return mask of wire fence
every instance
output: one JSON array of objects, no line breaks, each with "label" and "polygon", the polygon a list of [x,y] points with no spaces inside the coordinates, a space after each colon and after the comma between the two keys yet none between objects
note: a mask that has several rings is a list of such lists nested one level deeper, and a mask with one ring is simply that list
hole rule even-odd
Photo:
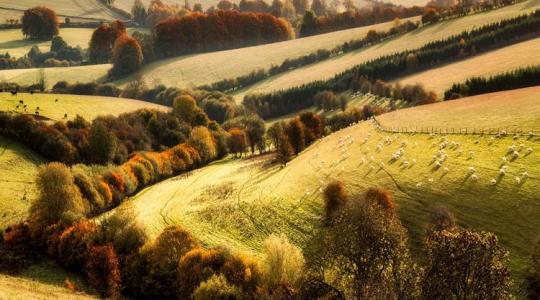
[{"label": "wire fence", "polygon": [[536,136],[540,133],[540,129],[536,128],[503,127],[491,128],[461,127],[442,127],[426,126],[404,127],[388,127],[384,126],[378,121],[376,117],[372,117],[377,128],[381,131],[389,133],[405,133],[412,134],[416,133],[421,134],[440,134],[449,135],[453,134],[458,135],[492,135],[496,136],[513,135],[511,136],[520,135]]}]

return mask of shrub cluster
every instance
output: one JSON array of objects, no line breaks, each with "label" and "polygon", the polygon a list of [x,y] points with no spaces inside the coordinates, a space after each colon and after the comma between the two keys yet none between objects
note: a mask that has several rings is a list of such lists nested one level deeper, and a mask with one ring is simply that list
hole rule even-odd
[{"label": "shrub cluster", "polygon": [[306,108],[313,105],[313,97],[318,91],[329,90],[337,92],[343,91],[349,87],[353,79],[364,76],[371,80],[391,78],[409,71],[428,66],[432,66],[453,59],[458,59],[508,43],[517,39],[530,37],[538,32],[540,21],[540,9],[532,13],[490,24],[438,41],[432,42],[418,49],[405,51],[398,53],[381,57],[376,59],[353,67],[329,80],[317,81],[288,89],[263,95],[246,95],[244,99],[244,105],[265,118],[276,117]]},{"label": "shrub cluster", "polygon": [[[53,124],[35,120],[32,116],[0,112],[0,132],[6,136],[16,139],[49,159],[70,164],[82,162],[104,164],[112,162],[119,164],[125,162],[130,154],[139,151],[157,151],[187,142],[193,136],[192,129],[198,126],[208,126],[213,128],[212,133],[218,141],[224,133],[215,122],[210,122],[204,112],[193,101],[195,107],[192,117],[188,118],[182,115],[181,111],[163,112],[145,109],[123,114],[117,117],[111,116],[98,117],[90,123],[80,116],[67,122],[59,121]],[[226,149],[220,149],[220,155],[226,154]]]},{"label": "shrub cluster", "polygon": [[52,39],[51,47],[49,52],[41,52],[40,48],[34,45],[30,50],[26,56],[19,58],[13,58],[7,53],[3,55],[0,55],[0,69],[19,69],[26,68],[49,67],[64,67],[78,65],[82,64],[84,59],[84,51],[79,47],[74,47],[70,46],[59,36],[54,36]]},{"label": "shrub cluster", "polygon": [[540,85],[540,66],[531,66],[529,67],[521,68],[501,74],[491,76],[487,78],[485,77],[475,77],[467,79],[464,83],[459,83],[453,84],[451,88],[446,90],[444,94],[445,100],[450,100],[468,96],[494,92],[521,88]]}]

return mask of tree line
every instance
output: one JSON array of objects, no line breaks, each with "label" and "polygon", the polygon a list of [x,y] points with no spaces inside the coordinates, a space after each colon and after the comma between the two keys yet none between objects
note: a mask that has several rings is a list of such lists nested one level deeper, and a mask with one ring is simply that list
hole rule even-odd
[{"label": "tree line", "polygon": [[540,85],[540,66],[528,66],[530,67],[521,68],[504,73],[487,77],[473,77],[468,79],[462,83],[454,83],[450,89],[446,90],[444,94],[445,100],[451,100],[460,98],[470,96],[494,92],[521,88]]},{"label": "tree line", "polygon": [[404,73],[435,65],[453,59],[460,59],[492,48],[510,43],[515,40],[534,37],[538,32],[540,25],[540,9],[532,13],[486,25],[442,40],[431,42],[418,49],[405,51],[398,53],[384,56],[355,66],[339,74],[328,80],[311,82],[300,86],[263,95],[246,95],[243,101],[244,105],[266,118],[275,117],[306,108],[313,105],[313,97],[318,91],[329,90],[337,92],[343,91],[349,88],[352,79],[364,76],[371,80],[392,78]]},{"label": "tree line", "polygon": [[192,53],[229,49],[288,40],[294,35],[288,23],[269,14],[251,13],[241,13],[237,11],[218,11],[210,14],[193,13],[181,18],[171,18],[157,25],[154,30],[155,32],[154,41],[156,52],[160,57],[168,57]]},{"label": "tree line", "polygon": [[321,15],[311,11],[307,11],[304,15],[300,31],[300,37],[315,35],[335,31],[351,28],[365,26],[392,21],[396,19],[407,18],[424,14],[424,8],[416,6],[410,7],[397,6],[389,3],[375,3],[371,9],[350,10],[330,16]]}]

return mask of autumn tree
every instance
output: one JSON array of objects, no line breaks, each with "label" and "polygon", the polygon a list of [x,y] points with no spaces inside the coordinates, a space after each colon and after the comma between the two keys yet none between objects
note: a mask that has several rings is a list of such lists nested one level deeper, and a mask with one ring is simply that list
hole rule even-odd
[{"label": "autumn tree", "polygon": [[88,139],[88,152],[90,156],[89,161],[94,163],[101,164],[106,164],[111,162],[114,157],[116,151],[117,145],[117,139],[102,122],[98,120],[94,120],[90,129]]},{"label": "autumn tree", "polygon": [[282,135],[284,134],[284,128],[285,126],[283,122],[275,122],[269,127],[267,131],[267,135],[273,145],[274,145],[275,149],[278,149],[281,136]]},{"label": "autumn tree", "polygon": [[202,159],[207,162],[217,157],[217,151],[216,144],[214,140],[212,135],[207,127],[199,126],[192,129],[190,140],[189,138],[189,144],[193,146],[199,153]]},{"label": "autumn tree", "polygon": [[282,165],[285,166],[287,162],[291,160],[292,156],[294,155],[294,151],[293,147],[290,142],[288,137],[285,133],[281,133],[279,137],[278,152],[277,158]]},{"label": "autumn tree", "polygon": [[22,31],[25,36],[33,39],[50,40],[53,36],[58,35],[59,31],[59,19],[54,11],[46,7],[42,6],[31,8],[25,11],[23,15],[21,20],[22,26]]},{"label": "autumn tree", "polygon": [[299,118],[295,118],[288,123],[286,130],[286,134],[290,143],[294,150],[294,154],[300,153],[305,147],[305,127],[302,123]]},{"label": "autumn tree", "polygon": [[89,249],[88,261],[85,267],[90,284],[99,291],[102,297],[106,298],[117,299],[120,297],[121,289],[121,282],[120,263],[112,245],[104,245],[102,246],[91,246]]},{"label": "autumn tree", "polygon": [[57,222],[62,218],[65,213],[70,213],[81,216],[84,215],[89,208],[75,184],[73,175],[68,167],[60,163],[54,162],[41,167],[37,176],[37,185],[39,192],[38,198],[32,205],[30,209],[30,226],[33,232],[37,234],[48,226]]},{"label": "autumn tree", "polygon": [[313,35],[317,33],[317,27],[318,21],[313,11],[310,10],[305,12],[301,26],[300,31],[300,36],[303,37],[309,36]]},{"label": "autumn tree", "polygon": [[424,299],[510,299],[510,274],[507,266],[508,254],[499,244],[498,239],[494,234],[461,229],[435,231],[427,237],[426,243],[427,261],[426,272],[422,286],[422,295]]},{"label": "autumn tree", "polygon": [[323,133],[323,123],[321,117],[317,115],[312,112],[304,112],[299,115],[300,121],[304,124],[305,130],[305,141],[306,145],[310,144],[316,140],[322,137]]},{"label": "autumn tree", "polygon": [[363,196],[352,196],[350,200],[337,211],[333,218],[333,223],[329,229],[325,241],[325,248],[326,258],[322,263],[331,266],[339,266],[340,273],[350,284],[350,289],[358,299],[416,299],[419,295],[419,269],[412,261],[407,247],[408,239],[406,231],[395,212],[387,208],[388,204],[379,201],[378,198],[367,193]]},{"label": "autumn tree", "polygon": [[265,123],[259,116],[255,115],[251,115],[245,119],[245,130],[248,140],[249,145],[251,149],[251,153],[254,154],[255,152],[255,146],[262,152],[265,148],[265,141],[264,137],[266,130]]},{"label": "autumn tree", "polygon": [[181,95],[176,98],[173,103],[173,111],[181,120],[190,124],[194,120],[197,113],[200,109],[197,105],[195,100],[192,96],[188,95]]},{"label": "autumn tree", "polygon": [[328,184],[324,190],[325,209],[325,213],[327,220],[331,220],[332,216],[336,213],[336,211],[346,204],[348,197],[343,182],[339,181],[335,181]]},{"label": "autumn tree", "polygon": [[92,63],[107,63],[111,60],[113,52],[113,48],[115,44],[117,38],[125,34],[126,34],[126,28],[123,22],[119,21],[115,21],[110,24],[104,24],[95,29],[90,40],[88,52],[89,60]]},{"label": "autumn tree", "polygon": [[143,61],[143,57],[142,50],[137,40],[125,34],[116,39],[115,45],[113,51],[113,56],[112,60],[113,64],[113,68],[111,70],[111,74],[114,76],[121,76],[133,73],[140,69]]},{"label": "autumn tree", "polygon": [[239,128],[232,128],[228,131],[230,135],[229,144],[229,149],[231,153],[235,154],[236,157],[238,154],[242,155],[242,153],[246,151],[247,144],[246,141],[246,135],[243,129]]},{"label": "autumn tree", "polygon": [[141,0],[135,0],[132,7],[131,12],[132,15],[135,22],[136,22],[140,25],[144,25],[146,21],[147,13],[145,8],[144,5]]}]

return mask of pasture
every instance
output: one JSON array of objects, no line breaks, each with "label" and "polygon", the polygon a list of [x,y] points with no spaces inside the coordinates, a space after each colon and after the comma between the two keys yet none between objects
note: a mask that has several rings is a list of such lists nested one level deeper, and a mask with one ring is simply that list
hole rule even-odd
[{"label": "pasture", "polygon": [[[426,220],[433,207],[445,206],[456,214],[459,224],[466,227],[494,232],[511,254],[510,266],[515,277],[521,274],[533,240],[540,228],[540,200],[536,192],[540,187],[540,137],[524,135],[516,137],[508,136],[401,134],[382,132],[371,120],[342,130],[316,142],[283,168],[273,163],[270,155],[241,159],[227,158],[195,171],[159,183],[144,190],[116,210],[121,214],[123,209],[134,208],[149,234],[154,237],[166,226],[176,224],[184,226],[207,246],[227,245],[237,251],[258,255],[264,239],[273,233],[283,233],[309,253],[311,239],[316,236],[321,224],[323,209],[322,191],[329,182],[339,179],[345,183],[349,193],[358,194],[373,186],[384,187],[392,192],[398,205],[401,218],[411,235],[413,247],[419,249]],[[477,101],[465,98],[453,106],[439,107],[445,103],[400,110],[379,118],[383,126],[391,126],[389,119],[408,119],[411,114],[424,115],[432,109],[436,117],[419,119],[416,126],[428,126],[441,119],[440,126],[452,124],[457,127],[472,124],[510,126],[517,120],[540,127],[540,118],[536,110],[507,110],[505,101],[487,99],[471,107],[477,114],[477,119],[461,122],[454,116],[462,112],[461,108]],[[402,153],[398,158],[393,157],[398,151]]]}]

